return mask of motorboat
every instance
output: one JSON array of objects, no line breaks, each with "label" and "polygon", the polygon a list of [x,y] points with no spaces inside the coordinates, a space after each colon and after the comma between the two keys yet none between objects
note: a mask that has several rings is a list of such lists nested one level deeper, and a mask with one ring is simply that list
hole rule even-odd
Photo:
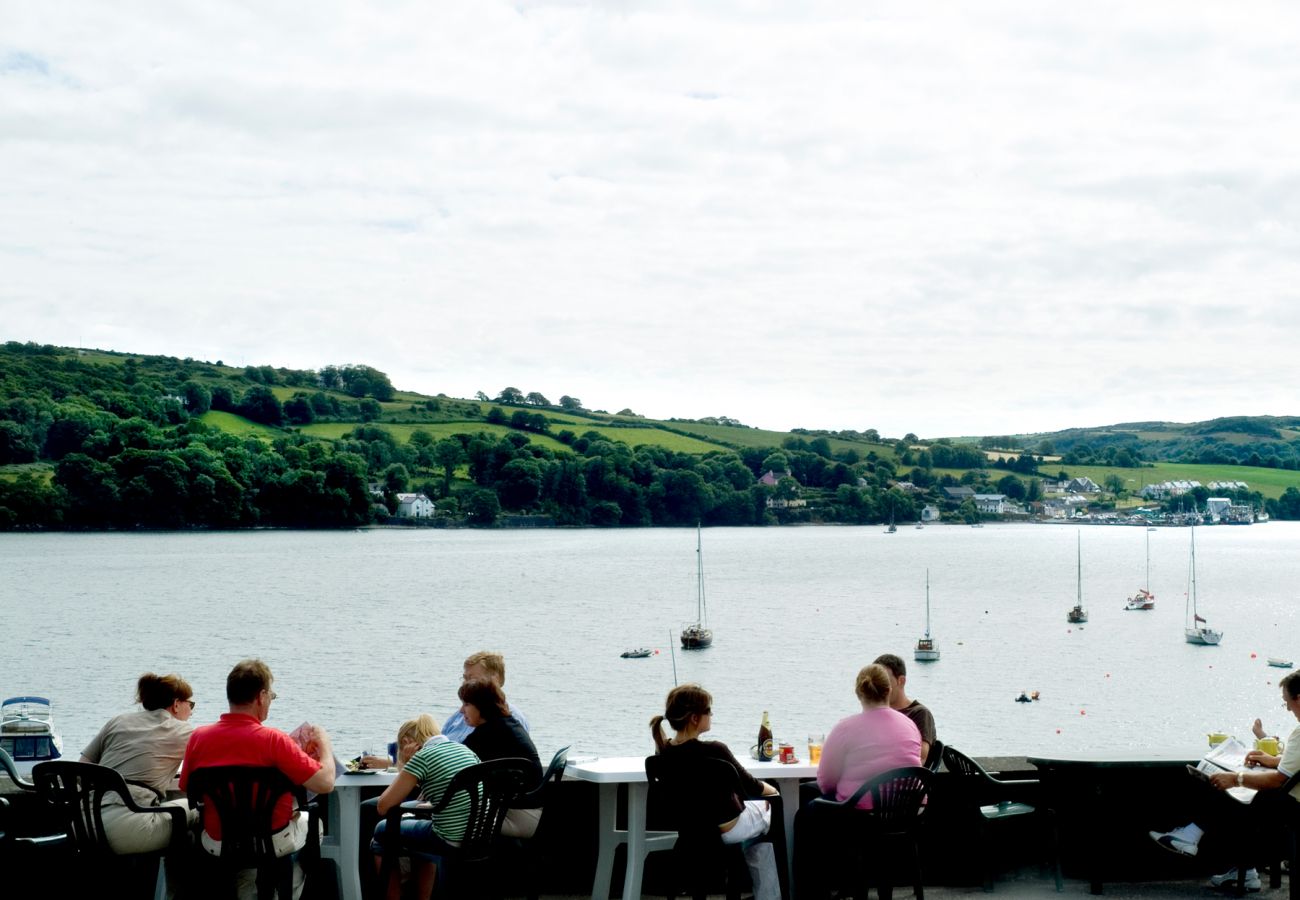
[{"label": "motorboat", "polygon": [[1270,657],[1266,660],[1268,665],[1274,667],[1290,669],[1294,667],[1292,660],[1275,657]]},{"label": "motorboat", "polygon": [[633,659],[646,658],[652,656],[654,652],[648,648],[632,648],[626,650],[620,654],[621,658],[628,659]]},{"label": "motorboat", "polygon": [[45,698],[34,696],[17,696],[0,701],[0,748],[6,751],[15,762],[21,774],[30,774],[31,768],[41,762],[58,759],[62,756],[62,738],[55,730],[52,717],[51,702]]}]

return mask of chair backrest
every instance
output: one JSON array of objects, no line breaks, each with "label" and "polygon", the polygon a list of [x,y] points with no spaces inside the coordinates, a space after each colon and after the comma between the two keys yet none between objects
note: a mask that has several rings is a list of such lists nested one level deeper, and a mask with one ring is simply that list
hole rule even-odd
[{"label": "chair backrest", "polygon": [[542,807],[546,788],[553,781],[557,783],[562,780],[567,761],[567,756],[570,746],[565,746],[555,752],[549,765],[536,786],[526,794],[522,795],[514,804],[514,808],[534,809]]},{"label": "chair backrest", "polygon": [[3,769],[10,779],[18,788],[28,791],[36,791],[34,783],[29,780],[25,779],[19,774],[15,762],[8,752],[0,747],[0,769]]},{"label": "chair backrest", "polygon": [[716,811],[731,802],[733,796],[744,796],[745,792],[735,767],[723,760],[705,757],[657,754],[646,757],[645,764],[650,802],[666,816],[671,828],[681,835],[704,837],[712,840],[722,840]]},{"label": "chair backrest", "polygon": [[489,856],[507,812],[513,804],[533,786],[537,768],[533,760],[520,758],[502,758],[472,765],[455,774],[441,797],[432,809],[434,813],[440,812],[450,804],[458,793],[464,793],[469,797],[470,807],[469,819],[459,850],[459,857],[469,860],[483,859]]},{"label": "chair backrest", "polygon": [[937,739],[931,744],[928,756],[925,762],[925,767],[933,772],[938,772],[943,762],[942,758],[945,749],[945,745],[941,740]]},{"label": "chair backrest", "polygon": [[976,761],[950,745],[942,748],[943,764],[949,772],[965,777],[985,779],[991,777]]},{"label": "chair backrest", "polygon": [[[923,766],[895,768],[879,774],[865,783],[849,799],[838,801],[825,797],[814,800],[813,805],[821,814],[847,816],[859,824],[869,824],[873,832],[879,834],[907,834],[919,826],[931,791],[934,774]],[[871,797],[871,809],[858,809],[857,804],[868,793]]]},{"label": "chair backrest", "polygon": [[33,780],[37,793],[54,810],[67,834],[73,853],[84,855],[112,855],[103,824],[102,806],[107,796],[116,794],[123,804],[131,799],[128,787],[120,773],[111,768],[95,764],[66,761],[51,761],[38,764],[33,768]]},{"label": "chair backrest", "polygon": [[274,815],[278,802],[287,794],[296,798],[299,808],[307,806],[306,790],[300,785],[296,785],[281,771],[272,767],[216,766],[193,769],[188,775],[186,792],[192,807],[201,808],[204,817],[214,813],[221,824],[221,859],[234,867],[253,868],[261,861],[274,859],[276,855],[272,840]]}]

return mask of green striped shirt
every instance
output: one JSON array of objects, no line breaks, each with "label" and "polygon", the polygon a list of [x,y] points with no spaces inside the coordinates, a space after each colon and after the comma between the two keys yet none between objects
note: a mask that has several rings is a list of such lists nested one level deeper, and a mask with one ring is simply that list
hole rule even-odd
[{"label": "green striped shirt", "polygon": [[[458,772],[479,762],[475,752],[464,746],[439,736],[432,739],[405,764],[404,771],[416,778],[423,799],[436,805],[441,799],[448,785]],[[432,826],[435,833],[444,840],[457,842],[463,840],[470,813],[470,801],[466,792],[459,792],[448,806],[433,817]]]}]

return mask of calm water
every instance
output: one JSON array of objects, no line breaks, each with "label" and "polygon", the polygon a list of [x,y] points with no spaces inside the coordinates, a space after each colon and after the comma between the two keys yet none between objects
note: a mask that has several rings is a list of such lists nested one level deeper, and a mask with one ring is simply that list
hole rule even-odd
[{"label": "calm water", "polygon": [[[76,753],[110,715],[131,708],[134,679],[145,670],[178,671],[193,683],[198,703],[195,721],[212,721],[224,708],[224,677],[234,660],[255,654],[270,662],[279,694],[270,722],[288,730],[306,719],[327,726],[342,757],[388,742],[401,720],[423,710],[443,719],[454,707],[462,659],[471,650],[496,647],[508,657],[507,694],[529,717],[542,755],[568,742],[580,753],[631,755],[649,750],[647,724],[673,683],[672,635],[695,614],[695,531],[658,530],[520,531],[375,530],[345,533],[291,532],[0,536],[1,694],[37,693],[53,698],[67,753]],[[1202,613],[1226,635],[1218,648],[1193,647],[1182,640],[1189,534],[1184,528],[1150,532],[1154,612],[1124,612],[1123,599],[1144,582],[1144,530],[1124,527],[1082,528],[1086,627],[1067,626],[1064,613],[1075,602],[1075,527],[1038,525],[904,527],[890,537],[877,528],[708,529],[703,534],[713,648],[676,656],[677,678],[703,682],[714,694],[714,735],[743,753],[767,708],[778,738],[803,739],[856,709],[853,675],[880,652],[894,651],[910,661],[909,692],[933,708],[941,738],[976,754],[1189,746],[1214,729],[1244,734],[1255,714],[1283,735],[1291,729],[1275,685],[1283,670],[1265,667],[1265,657],[1299,655],[1300,522],[1197,530],[1198,583]],[[924,626],[924,576],[928,566],[940,663],[912,664],[911,647]],[[656,658],[623,661],[618,653],[638,644],[662,649]],[[1041,691],[1038,704],[1012,702],[1021,689]]]}]

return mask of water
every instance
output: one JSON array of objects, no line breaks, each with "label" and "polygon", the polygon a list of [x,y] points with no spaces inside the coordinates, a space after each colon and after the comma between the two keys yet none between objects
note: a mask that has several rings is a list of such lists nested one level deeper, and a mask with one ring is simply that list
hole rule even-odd
[{"label": "water", "polygon": [[[260,656],[272,666],[278,694],[270,722],[288,731],[306,719],[326,726],[342,757],[387,744],[400,721],[424,710],[443,720],[454,708],[462,660],[473,649],[498,649],[507,659],[506,694],[528,715],[543,758],[565,743],[581,754],[630,755],[649,752],[648,722],[672,685],[674,636],[695,614],[694,529],[465,531],[404,529],[349,532],[0,535],[0,608],[5,650],[0,662],[0,696],[33,693],[51,697],[68,754],[76,754],[110,715],[131,708],[135,678],[145,670],[179,672],[195,686],[196,722],[212,721],[224,708],[224,674],[242,656]],[[1219,648],[1193,647],[1182,640],[1189,534],[1184,528],[1150,532],[1153,612],[1123,612],[1123,599],[1144,583],[1144,531],[1134,527],[1083,528],[1084,601],[1092,620],[1081,628],[1064,622],[1075,597],[1075,528],[1049,525],[937,526],[885,535],[880,527],[708,529],[703,537],[713,648],[676,655],[677,678],[702,682],[714,695],[714,735],[742,754],[753,742],[763,710],[769,710],[777,738],[797,743],[855,710],[854,675],[880,652],[896,652],[909,661],[909,693],[932,707],[942,739],[977,755],[1189,747],[1216,729],[1244,735],[1257,714],[1274,733],[1291,731],[1267,657],[1297,653],[1300,522],[1197,529],[1198,590],[1202,613],[1226,634]],[[924,627],[924,578],[930,568],[933,628],[943,659],[930,665],[911,662],[911,648]],[[633,645],[660,648],[655,658],[623,661],[618,653]],[[1012,702],[1022,689],[1042,692],[1037,704]]]}]

